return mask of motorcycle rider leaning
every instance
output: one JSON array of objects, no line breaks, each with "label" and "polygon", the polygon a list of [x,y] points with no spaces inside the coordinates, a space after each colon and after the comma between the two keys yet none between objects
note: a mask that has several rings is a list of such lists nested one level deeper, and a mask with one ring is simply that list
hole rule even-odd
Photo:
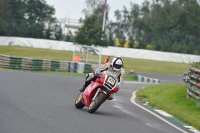
[{"label": "motorcycle rider leaning", "polygon": [[[97,68],[94,73],[88,73],[86,76],[85,83],[80,91],[83,92],[89,84],[97,78],[99,74],[100,73],[104,71],[109,71],[116,75],[118,79],[118,90],[123,86],[125,75],[125,70],[122,68],[124,67],[123,63],[123,59],[121,57],[117,56],[112,59],[112,63],[107,63],[102,65],[101,69],[99,69]],[[108,99],[110,100],[114,99],[113,95],[112,93]]]}]

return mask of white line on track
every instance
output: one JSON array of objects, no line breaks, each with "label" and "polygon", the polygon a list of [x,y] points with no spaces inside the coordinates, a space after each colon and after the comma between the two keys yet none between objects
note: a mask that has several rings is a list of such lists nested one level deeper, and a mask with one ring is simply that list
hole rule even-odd
[{"label": "white line on track", "polygon": [[136,96],[136,92],[138,91],[134,91],[132,94],[132,95],[131,99],[130,99],[132,103],[144,110],[150,113],[158,118],[168,124],[180,131],[184,133],[188,133],[187,132],[176,126],[171,123],[158,115],[147,109],[140,105],[135,102]]}]

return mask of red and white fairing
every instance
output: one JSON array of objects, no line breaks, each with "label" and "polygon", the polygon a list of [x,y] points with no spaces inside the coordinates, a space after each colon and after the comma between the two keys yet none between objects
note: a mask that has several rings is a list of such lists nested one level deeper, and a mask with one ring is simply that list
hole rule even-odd
[{"label": "red and white fairing", "polygon": [[[86,106],[88,106],[89,107],[92,101],[91,99],[96,96],[94,95],[96,94],[97,96],[97,93],[102,92],[106,94],[106,97],[104,101],[105,103],[105,101],[112,93],[116,93],[118,90],[117,84],[118,82],[116,76],[116,75],[111,72],[107,71],[103,71],[105,72],[102,72],[102,76],[101,77],[96,79],[95,81],[90,83],[83,93],[82,103]],[[107,91],[106,91],[102,89],[100,89],[103,85],[104,89],[105,87]]]}]

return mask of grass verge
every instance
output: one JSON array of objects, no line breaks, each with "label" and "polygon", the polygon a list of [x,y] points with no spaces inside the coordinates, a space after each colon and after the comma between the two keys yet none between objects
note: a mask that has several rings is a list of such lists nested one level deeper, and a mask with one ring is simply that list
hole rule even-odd
[{"label": "grass verge", "polygon": [[200,130],[200,107],[196,106],[196,102],[192,99],[187,99],[186,94],[186,88],[187,88],[185,84],[156,84],[158,85],[154,85],[148,86],[141,90],[137,92],[137,97],[142,101],[143,98],[147,98],[150,105],[154,107],[158,108],[167,112],[177,118],[190,125],[199,130]]}]

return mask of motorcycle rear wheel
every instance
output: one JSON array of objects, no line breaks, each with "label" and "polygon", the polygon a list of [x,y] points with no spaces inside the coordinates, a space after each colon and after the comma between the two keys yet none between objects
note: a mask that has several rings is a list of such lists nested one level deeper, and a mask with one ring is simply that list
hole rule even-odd
[{"label": "motorcycle rear wheel", "polygon": [[100,107],[104,100],[106,96],[104,93],[99,93],[94,101],[92,101],[88,109],[89,114],[90,113],[93,113]]},{"label": "motorcycle rear wheel", "polygon": [[83,92],[80,92],[75,101],[75,106],[76,108],[81,109],[85,106],[82,102],[82,96]]}]

